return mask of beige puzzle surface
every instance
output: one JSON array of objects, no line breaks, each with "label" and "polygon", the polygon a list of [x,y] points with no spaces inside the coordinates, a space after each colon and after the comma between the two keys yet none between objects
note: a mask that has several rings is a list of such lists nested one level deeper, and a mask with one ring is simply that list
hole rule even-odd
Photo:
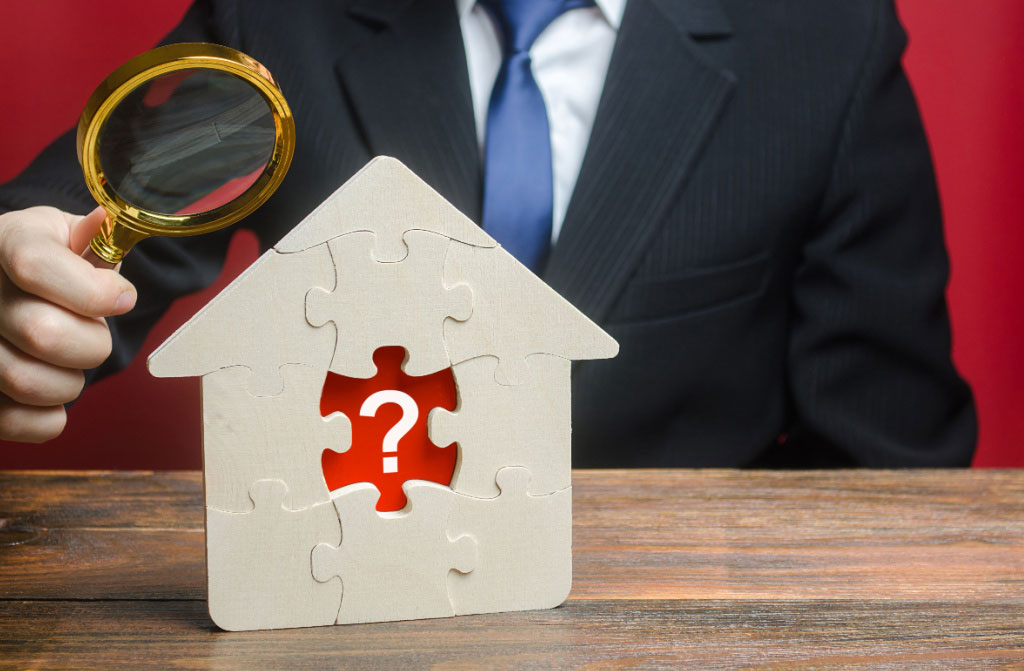
[{"label": "beige puzzle surface", "polygon": [[458,495],[452,509],[448,524],[448,536],[467,534],[477,542],[479,555],[476,568],[469,574],[453,574],[448,577],[449,592],[456,614],[551,608],[561,604],[570,593],[572,576],[571,542],[572,538],[571,490],[567,488],[545,496],[532,496],[527,493],[531,474],[526,468],[509,467],[498,471],[497,482],[502,494],[496,498],[482,499]]},{"label": "beige puzzle surface", "polygon": [[313,287],[333,288],[335,283],[334,265],[325,244],[297,254],[285,255],[269,250],[149,356],[148,365],[150,373],[158,377],[200,376],[222,368],[244,366],[253,371],[248,390],[254,396],[273,395],[281,392],[282,384],[278,371],[283,363],[301,363],[327,370],[335,343],[334,327],[315,329],[305,319],[305,294]]},{"label": "beige puzzle surface", "polygon": [[285,364],[279,370],[285,384],[282,393],[275,396],[253,397],[246,390],[249,370],[241,367],[227,368],[205,375],[202,382],[204,402],[203,436],[206,506],[224,511],[243,512],[251,508],[249,486],[257,480],[278,479],[286,482],[289,488],[287,507],[298,509],[329,501],[329,494],[321,470],[321,454],[326,449],[344,453],[351,444],[351,421],[344,415],[336,412],[326,419],[319,415],[319,400],[325,372],[314,367],[298,364]]},{"label": "beige puzzle surface", "polygon": [[472,317],[465,321],[445,320],[444,335],[450,360],[454,364],[483,355],[497,356],[500,361],[495,377],[501,384],[519,384],[527,374],[525,359],[529,354],[546,353],[572,360],[611,358],[619,352],[616,341],[501,248],[474,247],[453,241],[449,247],[444,269],[445,286],[465,284],[473,288],[474,300]]},{"label": "beige puzzle surface", "polygon": [[310,552],[318,543],[339,543],[341,534],[335,507],[329,502],[299,510],[288,510],[283,504],[288,492],[287,485],[279,480],[261,480],[253,483],[251,489],[253,511],[246,513],[234,513],[207,508],[207,562],[210,616],[218,626],[230,631],[325,625],[335,622],[342,589],[339,583],[322,583],[313,579],[310,570]]},{"label": "beige puzzle surface", "polygon": [[472,571],[476,564],[476,542],[464,535],[451,539],[446,533],[446,524],[455,496],[451,489],[434,483],[411,481],[403,486],[410,502],[404,510],[393,513],[378,513],[373,509],[380,493],[369,483],[351,485],[335,492],[333,498],[344,531],[340,547],[324,544],[318,545],[312,552],[313,574],[318,581],[330,581],[336,576],[341,578],[343,594],[337,620],[338,624],[441,617],[454,615],[454,609],[447,592],[446,577],[450,570],[464,573]]},{"label": "beige puzzle surface", "polygon": [[[210,616],[219,627],[233,630],[401,620],[555,606],[564,600],[571,586],[571,360],[615,357],[618,344],[398,161],[379,157],[348,181],[165,342],[149,358],[150,371],[156,376],[202,376]],[[424,435],[435,445],[459,444],[451,486],[411,478],[398,435]],[[327,491],[325,467],[333,483],[376,478],[394,493],[400,483],[409,503],[399,512],[376,512],[379,490],[367,481]],[[450,399],[450,386],[442,393],[408,380],[450,368],[458,394],[451,412],[414,398]],[[405,347],[404,376],[376,375],[373,352],[384,345]],[[321,415],[321,405],[359,409],[357,416]],[[345,463],[331,457],[327,451],[348,452]],[[446,483],[451,452],[439,478]]]},{"label": "beige puzzle surface", "polygon": [[445,369],[450,365],[443,337],[444,319],[463,320],[470,318],[473,308],[473,294],[469,286],[452,282],[448,287],[440,279],[449,240],[437,234],[417,230],[408,232],[409,253],[405,260],[394,263],[380,263],[369,256],[375,241],[374,233],[356,233],[332,239],[328,244],[337,272],[336,288],[332,293],[319,288],[311,289],[306,298],[306,316],[309,324],[319,328],[332,321],[339,335],[330,368],[331,372],[357,378],[371,378],[378,372],[371,356],[378,347],[389,345],[403,345],[409,354],[403,368],[408,375],[421,376]]},{"label": "beige puzzle surface", "polygon": [[453,413],[441,408],[432,409],[428,417],[428,432],[434,444],[445,445],[457,441],[460,446],[460,456],[451,486],[457,493],[484,498],[498,496],[496,473],[505,466],[524,466],[534,474],[530,494],[547,494],[569,487],[571,483],[571,467],[569,450],[565,449],[571,438],[570,395],[570,361],[551,355],[539,354],[526,357],[524,384],[513,386],[497,384],[494,375],[498,360],[490,356],[477,357],[454,365],[453,370],[459,395],[459,404]]},{"label": "beige puzzle surface", "polygon": [[400,162],[390,157],[377,157],[349,180],[308,216],[290,233],[275,245],[276,250],[283,253],[302,251],[339,236],[359,231],[367,231],[376,234],[372,257],[379,262],[396,262],[404,259],[408,250],[404,241],[407,232],[415,230],[427,231],[474,246],[492,247],[497,244],[487,233],[455,208]]}]

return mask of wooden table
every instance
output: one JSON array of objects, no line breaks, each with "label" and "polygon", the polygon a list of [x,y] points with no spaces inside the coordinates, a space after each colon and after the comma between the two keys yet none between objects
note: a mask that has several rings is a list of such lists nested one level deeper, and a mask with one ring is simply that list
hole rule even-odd
[{"label": "wooden table", "polygon": [[579,471],[574,474],[574,587],[568,603],[554,610],[385,624],[242,633],[222,633],[211,624],[205,609],[201,474],[192,472],[0,472],[0,668],[327,669],[612,668],[989,668],[1024,669],[1024,471],[899,471],[759,472],[687,471]]}]

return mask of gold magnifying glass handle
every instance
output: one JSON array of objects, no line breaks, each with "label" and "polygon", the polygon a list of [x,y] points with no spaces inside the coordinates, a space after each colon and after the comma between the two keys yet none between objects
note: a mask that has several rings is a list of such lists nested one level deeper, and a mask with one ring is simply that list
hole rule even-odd
[{"label": "gold magnifying glass handle", "polygon": [[[89,244],[81,255],[82,258],[90,262],[95,268],[117,269],[125,253],[137,240],[147,236],[130,231],[124,232],[122,227],[116,227],[114,219],[108,211],[101,226],[100,232],[90,240]],[[122,242],[121,238],[126,238]]]},{"label": "gold magnifying glass handle", "polygon": [[100,257],[90,246],[86,248],[84,252],[81,255],[82,258],[90,262],[94,267],[106,269],[117,269],[120,264],[119,263],[112,263]]}]

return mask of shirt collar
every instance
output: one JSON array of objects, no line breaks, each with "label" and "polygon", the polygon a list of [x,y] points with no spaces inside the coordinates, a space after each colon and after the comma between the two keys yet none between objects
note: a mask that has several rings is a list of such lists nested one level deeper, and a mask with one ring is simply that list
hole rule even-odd
[{"label": "shirt collar", "polygon": [[595,0],[595,3],[601,11],[606,20],[613,29],[617,31],[619,29],[627,0]]},{"label": "shirt collar", "polygon": [[[596,5],[599,9],[605,19],[613,29],[617,31],[619,29],[627,0],[594,0]],[[475,7],[477,0],[455,0],[457,10],[460,20],[465,18]]]}]

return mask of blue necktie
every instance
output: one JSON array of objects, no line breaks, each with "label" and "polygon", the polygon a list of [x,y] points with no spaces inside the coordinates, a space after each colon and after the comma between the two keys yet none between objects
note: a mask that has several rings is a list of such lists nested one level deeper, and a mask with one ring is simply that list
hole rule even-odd
[{"label": "blue necktie", "polygon": [[491,95],[488,111],[485,156],[483,228],[523,264],[535,271],[543,264],[550,245],[553,211],[553,180],[549,125],[543,97],[532,74],[529,50],[535,40],[553,20],[569,9],[594,5],[593,0],[479,0],[491,14],[503,36],[504,52],[503,61]]}]

